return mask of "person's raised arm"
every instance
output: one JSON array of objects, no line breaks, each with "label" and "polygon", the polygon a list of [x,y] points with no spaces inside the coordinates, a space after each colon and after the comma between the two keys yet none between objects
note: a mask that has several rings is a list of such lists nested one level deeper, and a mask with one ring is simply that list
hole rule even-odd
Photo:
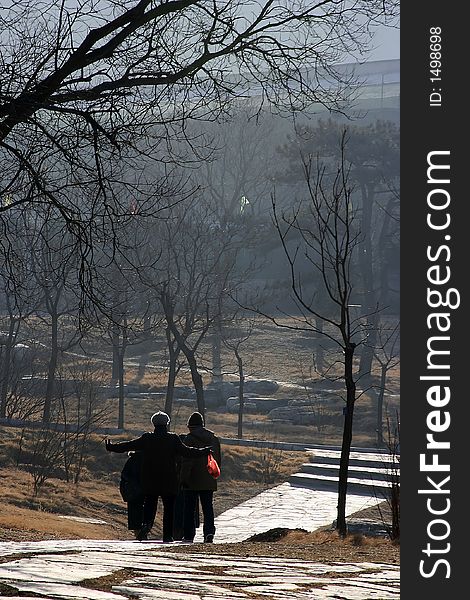
[{"label": "person's raised arm", "polygon": [[104,439],[105,445],[105,449],[109,452],[124,453],[133,450],[143,450],[143,442],[142,437],[136,439],[128,441],[122,442],[112,443],[109,438]]}]

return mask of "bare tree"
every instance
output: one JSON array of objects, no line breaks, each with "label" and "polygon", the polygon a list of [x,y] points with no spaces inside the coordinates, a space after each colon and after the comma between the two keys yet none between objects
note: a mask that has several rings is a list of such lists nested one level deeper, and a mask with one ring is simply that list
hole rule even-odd
[{"label": "bare tree", "polygon": [[[174,141],[186,140],[189,119],[216,119],[225,114],[233,98],[256,94],[260,104],[297,111],[316,101],[330,108],[340,108],[351,94],[350,75],[334,67],[346,54],[360,56],[370,47],[374,25],[379,22],[396,23],[398,0],[370,0],[306,2],[302,0],[256,0],[247,5],[240,0],[206,2],[199,0],[172,0],[164,3],[153,0],[87,0],[77,3],[58,1],[5,0],[0,20],[2,32],[0,95],[0,213],[21,205],[33,213],[41,202],[53,206],[71,232],[81,241],[83,267],[93,263],[93,254],[117,214],[126,214],[129,200],[138,196],[141,217],[154,213],[152,162],[174,159]],[[115,193],[118,186],[127,188],[127,199]],[[84,281],[92,274],[87,268],[79,270]]]},{"label": "bare tree", "polygon": [[131,212],[126,219],[116,219],[114,230],[119,237],[119,245],[115,247],[111,240],[103,249],[96,261],[95,279],[100,285],[95,295],[96,301],[88,306],[89,310],[86,316],[94,326],[99,339],[106,341],[112,352],[112,361],[111,384],[118,387],[118,414],[117,427],[122,430],[125,425],[125,358],[129,347],[137,345],[154,333],[162,319],[161,315],[156,319],[155,311],[151,310],[148,288],[143,284],[140,272],[154,264],[157,259],[153,256],[150,241],[154,236],[158,241],[158,230],[156,222],[151,220],[146,225]]},{"label": "bare tree", "polygon": [[73,387],[68,398],[63,393],[60,398],[60,417],[64,426],[61,444],[64,474],[67,482],[79,483],[85,461],[87,445],[91,435],[99,425],[103,423],[107,417],[108,409],[103,403],[98,388],[103,382],[99,372],[99,366],[89,359],[84,359],[63,370],[65,377],[73,382]]},{"label": "bare tree", "polygon": [[385,500],[391,514],[391,525],[382,513],[380,503],[378,509],[391,540],[395,542],[399,541],[400,537],[400,421],[398,411],[392,421],[388,415],[386,421],[386,444],[389,454],[389,459],[384,466],[387,470],[387,477],[388,487],[385,493]]},{"label": "bare tree", "polygon": [[[49,345],[50,351],[47,369],[47,377],[44,403],[43,420],[46,424],[50,422],[52,401],[54,397],[56,384],[56,373],[59,365],[60,353],[73,347],[79,340],[83,333],[78,326],[77,314],[78,310],[78,299],[75,294],[78,256],[76,239],[64,233],[60,224],[52,218],[50,210],[46,209],[45,214],[37,214],[34,219],[30,221],[30,231],[28,235],[31,251],[30,258],[32,266],[32,275],[41,295],[41,308],[49,318],[45,318],[38,314],[38,318],[45,322],[50,332]],[[68,324],[64,323],[64,318],[69,319]]]},{"label": "bare tree", "polygon": [[[24,344],[21,346],[17,345],[21,340],[20,332],[24,322],[37,307],[38,299],[38,293],[33,284],[30,256],[30,251],[27,238],[24,234],[26,224],[23,216],[16,211],[11,211],[3,221],[3,231],[4,235],[0,236],[0,289],[3,299],[0,303],[0,309],[4,310],[6,314],[5,325],[6,331],[0,332],[0,418],[7,417],[7,406],[9,399],[9,392],[18,390],[19,379],[23,374],[20,365],[25,366],[23,354],[32,349]],[[0,323],[4,323],[3,318]]]},{"label": "bare tree", "polygon": [[[361,241],[362,249],[357,258],[358,267],[362,282],[360,301],[364,317],[363,328],[369,342],[362,347],[360,369],[363,385],[370,382],[374,346],[380,325],[380,312],[377,307],[390,306],[390,276],[392,265],[398,267],[399,197],[395,186],[399,173],[399,129],[393,122],[377,121],[371,124],[348,125],[348,145],[345,156],[351,178],[360,193],[361,205],[360,215],[362,236]],[[319,154],[326,160],[338,156],[337,139],[341,134],[344,124],[331,120],[326,121],[320,120],[315,127],[308,126],[298,127],[295,139],[281,148],[280,152],[290,163],[289,171],[283,178],[289,181],[302,180],[303,175],[297,160],[299,147],[303,154]]]},{"label": "bare tree", "polygon": [[[273,203],[274,221],[290,268],[293,298],[298,312],[294,317],[294,325],[284,325],[273,318],[274,323],[297,329],[321,333],[337,345],[341,352],[338,362],[342,371],[341,378],[344,382],[345,390],[344,421],[338,487],[337,530],[342,537],[347,534],[346,515],[346,506],[349,458],[352,439],[354,409],[357,398],[357,375],[354,361],[360,327],[359,319],[352,318],[351,307],[353,284],[351,269],[354,255],[360,243],[360,233],[355,227],[357,216],[352,198],[352,190],[345,158],[346,133],[344,131],[341,141],[340,160],[333,174],[329,174],[326,167],[308,157],[303,160],[304,170],[308,191],[308,208],[301,205],[289,213],[279,214],[274,199]],[[299,268],[300,254],[313,271],[306,274],[309,279],[317,277],[317,285],[324,287],[330,300],[330,309],[320,314],[315,298],[304,286],[305,274]],[[325,328],[318,330],[318,318],[325,323]]]},{"label": "bare tree", "polygon": [[267,209],[262,200],[269,197],[269,190],[272,178],[271,170],[276,157],[276,144],[274,140],[275,132],[285,125],[285,120],[277,119],[266,110],[260,112],[257,106],[240,106],[234,109],[232,119],[226,123],[216,124],[211,127],[205,126],[204,130],[209,132],[213,149],[210,159],[203,161],[198,171],[198,182],[206,194],[211,198],[221,224],[234,223],[243,215],[246,221],[253,222]]},{"label": "bare tree", "polygon": [[234,265],[234,257],[230,256],[231,242],[231,234],[221,228],[211,207],[201,201],[197,207],[192,207],[177,211],[164,225],[166,231],[162,261],[163,268],[157,276],[157,295],[164,313],[170,338],[187,360],[196,394],[198,410],[204,415],[205,409],[203,380],[199,368],[197,355],[201,342],[206,336],[220,307],[221,291],[225,289]]},{"label": "bare tree", "polygon": [[[400,361],[399,352],[399,322],[392,326],[387,326],[383,322],[377,334],[377,344],[374,350],[374,356],[380,366],[380,377],[379,384],[376,389],[377,401],[377,447],[382,447],[384,443],[383,432],[383,414],[385,393],[387,390],[387,384],[388,372],[399,365]],[[390,427],[388,426],[388,432],[390,435]]]},{"label": "bare tree", "polygon": [[270,234],[264,225],[267,211],[266,200],[272,180],[272,171],[275,167],[273,159],[276,155],[274,139],[277,130],[285,125],[285,119],[277,119],[267,110],[260,111],[258,106],[236,104],[231,121],[203,128],[209,131],[212,141],[213,151],[209,159],[202,162],[195,175],[197,183],[213,209],[215,221],[221,229],[227,232],[232,244],[216,276],[220,290],[210,335],[212,343],[212,381],[221,402],[223,378],[221,352],[225,335],[224,328],[231,311],[224,286],[226,263],[238,263],[232,278],[237,277],[241,285],[246,285],[261,268],[262,253],[257,252],[261,244]]},{"label": "bare tree", "polygon": [[222,340],[225,347],[233,353],[236,360],[238,375],[238,407],[237,436],[240,440],[243,438],[244,395],[245,371],[245,367],[242,348],[244,343],[251,337],[254,327],[254,320],[249,318],[244,318],[240,316],[237,318],[235,317],[230,320],[230,327],[225,328]]},{"label": "bare tree", "polygon": [[41,489],[50,478],[56,476],[62,465],[62,447],[63,435],[62,428],[58,427],[56,415],[53,410],[55,424],[51,427],[43,424],[38,428],[35,428],[26,433],[26,445],[21,439],[20,452],[28,462],[28,469],[31,475],[33,482],[33,497],[37,497]]}]

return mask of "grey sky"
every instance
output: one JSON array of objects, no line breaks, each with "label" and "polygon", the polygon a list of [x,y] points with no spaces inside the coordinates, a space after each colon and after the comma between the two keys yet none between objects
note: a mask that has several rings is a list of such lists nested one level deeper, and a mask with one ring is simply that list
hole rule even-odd
[{"label": "grey sky", "polygon": [[375,49],[371,52],[368,60],[383,60],[400,58],[400,30],[388,27],[381,27],[376,30],[374,45],[375,45]]}]

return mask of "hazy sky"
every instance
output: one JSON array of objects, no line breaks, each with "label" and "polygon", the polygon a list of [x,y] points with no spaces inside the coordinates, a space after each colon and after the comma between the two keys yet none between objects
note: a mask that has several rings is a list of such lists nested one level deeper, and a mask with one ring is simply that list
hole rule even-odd
[{"label": "hazy sky", "polygon": [[378,60],[395,59],[400,58],[400,33],[399,29],[393,29],[389,27],[381,27],[377,29],[375,37],[375,49],[371,53],[369,60]]}]

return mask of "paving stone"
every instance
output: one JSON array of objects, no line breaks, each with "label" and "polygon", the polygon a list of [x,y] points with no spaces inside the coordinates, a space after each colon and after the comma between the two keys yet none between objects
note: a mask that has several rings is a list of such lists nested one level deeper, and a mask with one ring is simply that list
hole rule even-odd
[{"label": "paving stone", "polygon": [[[399,591],[383,589],[373,589],[372,587],[360,588],[356,586],[352,586],[342,580],[340,585],[336,579],[330,581],[324,588],[315,588],[315,593],[314,597],[306,595],[304,598],[319,600],[329,599],[342,600],[395,600],[400,598]],[[304,597],[299,596],[299,600]]]},{"label": "paving stone", "polygon": [[[131,595],[141,600],[165,598],[169,600],[208,600],[213,597],[222,600],[240,600],[250,597],[254,593],[276,600],[319,598],[343,598],[349,600],[382,599],[399,598],[399,569],[393,566],[368,563],[338,563],[329,565],[312,562],[286,562],[279,558],[233,557],[193,554],[187,555],[153,551],[144,556],[133,547],[133,553],[125,553],[130,545],[115,543],[115,553],[110,555],[108,551],[85,551],[79,554],[44,554],[4,563],[0,572],[0,578],[26,593],[30,592],[70,600],[121,600]],[[112,592],[100,592],[75,585],[84,579],[110,573],[126,566],[135,569],[135,576],[113,588]],[[215,574],[208,571],[213,564],[223,571]],[[342,577],[339,587],[337,577],[340,573]]]},{"label": "paving stone", "polygon": [[183,586],[179,583],[170,580],[164,581],[157,581],[146,578],[130,581],[125,584],[113,587],[113,590],[132,596],[144,597],[146,593],[153,597],[166,597],[165,594],[170,595],[167,597],[173,597],[173,594],[180,595],[181,600],[187,600],[187,598],[205,598],[209,596],[215,597],[221,600],[227,600],[227,598],[235,599],[239,600],[248,597],[245,593],[238,591],[233,591],[225,587],[212,585],[207,582],[200,582],[196,581],[192,582],[186,581]]},{"label": "paving stone", "polygon": [[274,595],[281,594],[282,598],[286,597],[286,592],[294,592],[297,594],[297,592],[302,589],[297,585],[290,583],[274,583],[268,586],[250,585],[243,588],[251,594],[265,595],[269,595],[271,597]]},{"label": "paving stone", "polygon": [[101,577],[110,573],[109,567],[104,567],[94,564],[81,564],[69,559],[61,562],[36,557],[31,559],[24,559],[7,563],[0,565],[0,579],[7,579],[17,581],[29,581],[34,580],[40,582],[62,582],[73,583],[83,581],[85,572],[87,578],[92,578]]},{"label": "paving stone", "polygon": [[138,598],[140,600],[152,600],[156,599],[173,600],[201,600],[201,596],[198,594],[187,593],[182,591],[174,592],[167,590],[158,590],[132,586],[116,586],[114,589],[134,598]]},{"label": "paving stone", "polygon": [[83,523],[92,524],[108,524],[108,521],[102,520],[103,519],[90,518],[86,518],[73,516],[65,515],[58,515],[59,518],[66,519]]},{"label": "paving stone", "polygon": [[126,582],[125,586],[134,585],[141,586],[145,585],[146,588],[156,589],[179,590],[183,589],[187,592],[196,593],[207,593],[221,597],[225,597],[228,592],[227,586],[243,586],[246,581],[246,577],[242,577],[235,579],[230,577],[216,576],[206,572],[184,580],[180,579],[176,579],[169,574],[166,578],[144,577],[136,579]]},{"label": "paving stone", "polygon": [[[262,533],[275,528],[303,529],[311,532],[325,526],[331,525],[337,515],[337,493],[332,491],[316,490],[294,486],[288,483],[284,483],[268,490],[232,509],[226,511],[217,517],[215,521],[216,529],[215,541],[219,543],[243,541],[254,535]],[[375,497],[356,495],[350,495],[347,499],[346,511],[347,515],[378,504]],[[194,541],[199,541],[203,538],[199,529]]]},{"label": "paving stone", "polygon": [[69,600],[129,600],[128,596],[95,590],[82,587],[58,583],[36,582],[26,583],[28,582],[21,582],[16,585],[11,583],[22,591],[31,592],[37,594],[41,594],[41,597],[46,596],[51,596],[55,600],[58,598]]},{"label": "paving stone", "polygon": [[[25,593],[41,594],[42,600],[126,600],[131,596],[140,600],[243,600],[257,595],[272,600],[321,600],[325,599],[360,600],[390,600],[399,598],[399,566],[370,563],[345,563],[323,564],[312,561],[302,562],[266,557],[242,557],[211,555],[209,546],[206,554],[165,552],[166,545],[154,540],[144,542],[111,540],[55,540],[42,542],[0,542],[0,556],[12,558],[0,565],[0,580]],[[337,491],[305,488],[285,483],[266,491],[217,517],[215,542],[237,542],[276,528],[313,530],[330,525],[336,517]],[[129,579],[114,587],[111,592],[102,592],[79,585],[83,580],[111,574],[123,568],[133,569],[133,574]],[[350,494],[347,499],[347,515],[378,503],[375,497]],[[326,460],[338,458],[337,451],[314,450],[316,458],[320,453]],[[354,457],[372,461],[382,460],[375,453],[360,452]],[[201,541],[203,531],[199,527],[195,541]],[[215,564],[218,573],[210,572]],[[18,596],[18,600],[26,600],[27,596]]]}]

